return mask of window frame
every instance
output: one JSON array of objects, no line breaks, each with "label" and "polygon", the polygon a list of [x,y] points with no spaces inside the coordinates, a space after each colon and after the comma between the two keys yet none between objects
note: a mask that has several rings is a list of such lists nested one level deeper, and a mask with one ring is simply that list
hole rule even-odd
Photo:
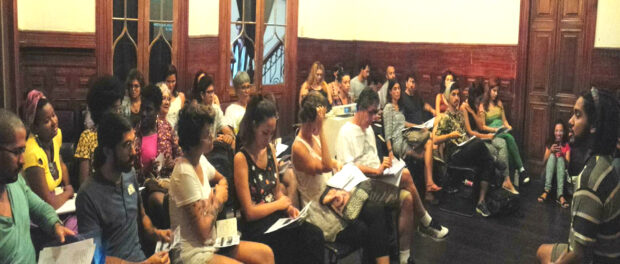
[{"label": "window frame", "polygon": [[[299,0],[286,0],[286,22],[284,50],[284,78],[283,83],[271,85],[262,85],[263,71],[262,73],[263,65],[264,33],[261,25],[265,24],[264,17],[264,0],[257,0],[256,7],[256,16],[255,53],[254,58],[255,70],[253,78],[252,88],[258,92],[264,91],[269,92],[282,92],[282,90],[291,90],[296,95],[295,83],[296,81],[297,58],[298,4]],[[227,101],[231,101],[235,98],[234,89],[231,85],[230,67],[231,53],[232,48],[230,43],[231,33],[231,0],[220,0],[219,13],[219,46],[220,54],[219,61],[217,93],[225,96]]]},{"label": "window frame", "polygon": [[[96,48],[97,70],[98,75],[113,75],[113,59],[114,55],[113,50],[114,39],[113,34],[113,0],[96,0]],[[186,81],[181,77],[186,76],[187,62],[186,55],[188,39],[188,0],[173,0],[173,23],[171,59],[171,63],[177,67],[177,87],[182,88],[186,87]],[[150,18],[150,0],[138,0],[138,33],[137,54],[137,69],[143,73],[145,80],[149,80],[149,68],[150,44],[149,30]]]}]

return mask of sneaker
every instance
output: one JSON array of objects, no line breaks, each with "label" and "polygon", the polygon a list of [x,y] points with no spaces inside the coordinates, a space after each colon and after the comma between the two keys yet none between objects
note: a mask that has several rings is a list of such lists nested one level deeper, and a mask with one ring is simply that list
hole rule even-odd
[{"label": "sneaker", "polygon": [[445,238],[449,233],[449,229],[445,227],[440,225],[434,218],[431,222],[428,227],[423,226],[422,224],[418,225],[418,232],[423,236],[428,237],[436,241],[441,241],[445,239]]},{"label": "sneaker", "polygon": [[526,184],[530,182],[530,178],[527,173],[528,172],[524,170],[524,171],[519,172],[519,176],[521,180],[524,184]]},{"label": "sneaker", "polygon": [[476,208],[476,212],[481,215],[481,216],[486,217],[490,216],[491,213],[490,212],[488,209],[485,201],[483,201],[477,205]]},{"label": "sneaker", "polygon": [[407,261],[407,264],[415,264],[415,262],[412,256],[410,256]]}]

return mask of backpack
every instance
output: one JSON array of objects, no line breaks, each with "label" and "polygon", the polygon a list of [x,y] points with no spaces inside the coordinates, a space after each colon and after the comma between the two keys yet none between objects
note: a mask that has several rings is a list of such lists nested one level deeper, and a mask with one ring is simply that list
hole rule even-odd
[{"label": "backpack", "polygon": [[486,200],[487,206],[492,216],[506,216],[514,214],[518,212],[520,208],[519,199],[518,195],[513,194],[502,188],[497,188],[492,190],[487,193]]}]

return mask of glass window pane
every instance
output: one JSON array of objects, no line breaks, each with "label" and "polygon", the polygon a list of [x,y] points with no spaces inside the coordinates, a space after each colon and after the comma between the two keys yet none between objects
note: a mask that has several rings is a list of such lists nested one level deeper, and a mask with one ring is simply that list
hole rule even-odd
[{"label": "glass window pane", "polygon": [[133,40],[137,43],[138,43],[138,22],[134,21],[128,21],[127,24],[128,32]]},{"label": "glass window pane", "polygon": [[168,65],[171,64],[171,51],[170,47],[163,39],[159,38],[154,44],[151,49],[149,63],[149,77],[150,83],[155,83],[160,82],[164,80],[164,76]]},{"label": "glass window pane", "polygon": [[130,69],[137,67],[137,53],[136,48],[126,35],[117,43],[117,44],[114,48],[113,67],[114,75],[121,80],[125,80],[128,73]]},{"label": "glass window pane", "polygon": [[127,2],[127,18],[138,18],[138,0],[126,0]]},{"label": "glass window pane", "polygon": [[158,38],[160,33],[161,33],[164,38],[170,43],[172,42],[172,37],[173,25],[168,23],[157,23],[151,22],[149,27],[150,37],[150,42],[151,42],[157,38]]},{"label": "glass window pane", "polygon": [[171,21],[173,20],[173,0],[163,0],[163,18],[161,19]]},{"label": "glass window pane", "polygon": [[162,11],[161,4],[161,0],[150,0],[150,20],[161,20],[162,18],[161,9]]},{"label": "glass window pane", "polygon": [[266,20],[263,42],[263,48],[262,83],[266,85],[273,84],[279,84],[284,82],[284,49],[286,26],[286,0],[265,0],[265,22]]},{"label": "glass window pane", "polygon": [[119,20],[114,20],[113,23],[113,41],[116,40],[121,33],[124,26],[124,22]]},{"label": "glass window pane", "polygon": [[255,44],[255,24],[252,23],[255,22],[256,0],[231,0],[231,51],[232,55],[231,60],[231,81],[238,71],[246,71],[253,79],[255,66],[254,64]]},{"label": "glass window pane", "polygon": [[113,3],[113,17],[122,18],[124,17],[125,0],[114,0]]}]

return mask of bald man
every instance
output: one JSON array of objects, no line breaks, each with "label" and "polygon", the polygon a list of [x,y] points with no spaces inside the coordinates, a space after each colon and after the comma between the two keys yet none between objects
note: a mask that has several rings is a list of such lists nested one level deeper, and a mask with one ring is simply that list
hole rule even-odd
[{"label": "bald man", "polygon": [[395,71],[395,67],[391,65],[387,67],[386,72],[386,80],[382,87],[379,89],[378,93],[380,101],[380,108],[383,109],[383,108],[388,102],[387,103],[387,98],[388,82],[391,80],[395,80],[396,78]]}]

